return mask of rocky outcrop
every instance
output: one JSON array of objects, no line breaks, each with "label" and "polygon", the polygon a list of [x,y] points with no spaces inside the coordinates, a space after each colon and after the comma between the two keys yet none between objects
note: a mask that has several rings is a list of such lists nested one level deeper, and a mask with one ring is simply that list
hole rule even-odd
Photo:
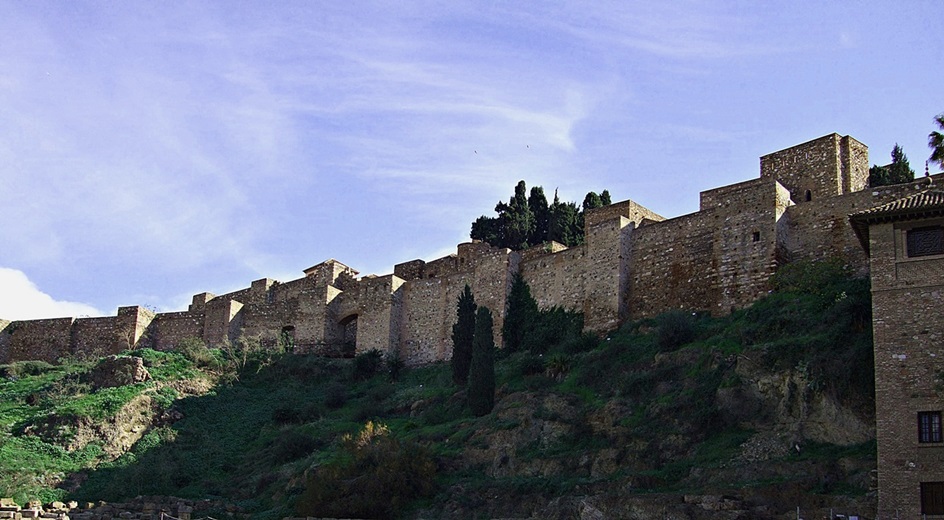
[{"label": "rocky outcrop", "polygon": [[874,415],[843,403],[835,396],[823,391],[819,391],[803,367],[782,371],[770,371],[743,354],[737,358],[735,372],[740,384],[718,390],[716,398],[717,407],[727,421],[751,429],[776,432],[778,438],[784,441],[784,446],[778,446],[774,453],[790,448],[795,449],[807,441],[847,446],[863,443],[875,439]]},{"label": "rocky outcrop", "polygon": [[119,503],[95,502],[54,502],[43,504],[38,501],[31,501],[23,506],[16,504],[11,498],[0,498],[0,519],[9,519],[16,520],[32,518],[45,518],[61,520],[110,520],[114,519],[135,520],[149,520],[157,518],[174,518],[178,520],[190,520],[195,512],[211,510],[224,510],[229,517],[242,518],[246,516],[239,507],[219,501],[203,500],[188,500],[174,497],[160,496],[139,496],[131,500]]},{"label": "rocky outcrop", "polygon": [[39,422],[28,426],[24,430],[24,434],[40,436],[46,442],[62,446],[68,451],[80,450],[92,442],[100,443],[107,459],[114,459],[129,450],[164,412],[152,399],[149,394],[140,394],[121,407],[116,414],[104,419],[94,419],[87,417],[49,415]]},{"label": "rocky outcrop", "polygon": [[134,356],[108,356],[92,369],[88,376],[88,380],[94,389],[124,386],[150,380],[150,375],[144,365],[144,359]]}]

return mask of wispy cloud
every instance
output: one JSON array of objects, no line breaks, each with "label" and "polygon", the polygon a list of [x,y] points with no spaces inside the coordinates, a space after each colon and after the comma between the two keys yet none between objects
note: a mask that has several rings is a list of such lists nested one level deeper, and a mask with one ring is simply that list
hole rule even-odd
[{"label": "wispy cloud", "polygon": [[21,271],[15,269],[0,267],[0,318],[10,320],[21,320],[56,317],[102,316],[106,314],[92,306],[83,303],[57,300],[42,291]]}]

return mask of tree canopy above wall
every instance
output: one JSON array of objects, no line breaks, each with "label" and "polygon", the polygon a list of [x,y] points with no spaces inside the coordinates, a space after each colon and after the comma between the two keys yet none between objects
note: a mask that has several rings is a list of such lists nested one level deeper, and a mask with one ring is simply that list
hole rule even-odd
[{"label": "tree canopy above wall", "polygon": [[573,202],[561,202],[555,189],[553,202],[549,205],[542,186],[532,187],[528,196],[525,180],[521,180],[515,187],[514,194],[507,203],[499,201],[494,209],[498,216],[492,217],[482,215],[471,224],[471,239],[481,240],[497,247],[505,247],[515,250],[519,250],[551,241],[559,242],[569,247],[583,243],[584,235],[584,214],[587,210],[611,204],[609,192],[605,189],[599,194],[592,192],[587,193],[581,206]]}]

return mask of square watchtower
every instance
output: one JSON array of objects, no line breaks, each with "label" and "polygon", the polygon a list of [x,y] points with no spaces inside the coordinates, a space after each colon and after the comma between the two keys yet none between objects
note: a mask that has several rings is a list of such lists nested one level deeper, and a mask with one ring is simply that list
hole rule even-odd
[{"label": "square watchtower", "polygon": [[761,177],[774,179],[790,191],[792,201],[796,204],[863,190],[868,186],[868,147],[851,137],[833,133],[808,142],[766,155],[761,157]]}]

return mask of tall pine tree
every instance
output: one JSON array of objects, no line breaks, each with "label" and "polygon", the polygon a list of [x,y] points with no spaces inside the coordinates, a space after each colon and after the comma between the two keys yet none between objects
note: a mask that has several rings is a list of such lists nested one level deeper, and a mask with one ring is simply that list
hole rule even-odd
[{"label": "tall pine tree", "polygon": [[452,354],[451,365],[454,383],[462,387],[467,383],[472,355],[473,340],[475,332],[475,316],[477,307],[470,286],[466,284],[463,293],[459,296],[457,306],[457,321],[452,328],[453,353]]},{"label": "tall pine tree", "polygon": [[892,162],[888,167],[890,180],[892,184],[898,184],[907,183],[913,181],[915,173],[911,168],[907,158],[900,146],[896,142],[891,154]]},{"label": "tall pine tree", "polygon": [[911,168],[907,158],[900,146],[896,143],[891,153],[892,162],[888,165],[884,166],[873,165],[869,171],[869,186],[874,187],[907,183],[914,180],[914,172]]},{"label": "tall pine tree", "polygon": [[494,406],[495,390],[493,321],[490,310],[484,306],[478,308],[475,320],[475,329],[471,362],[468,379],[468,403],[471,410],[476,416],[482,416],[488,414]]}]

